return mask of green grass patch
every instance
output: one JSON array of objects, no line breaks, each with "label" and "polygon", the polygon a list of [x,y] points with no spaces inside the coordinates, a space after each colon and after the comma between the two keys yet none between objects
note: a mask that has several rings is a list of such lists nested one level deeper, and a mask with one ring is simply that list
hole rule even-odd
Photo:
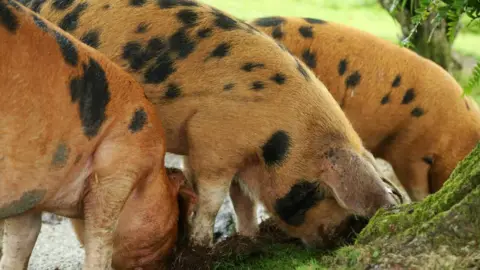
[{"label": "green grass patch", "polygon": [[214,269],[219,270],[226,270],[237,269],[242,270],[259,269],[292,270],[290,269],[302,270],[327,269],[321,266],[316,258],[319,255],[318,252],[311,251],[304,248],[289,244],[272,244],[274,245],[266,246],[261,252],[257,252],[255,255],[233,257],[228,260],[216,263]]}]

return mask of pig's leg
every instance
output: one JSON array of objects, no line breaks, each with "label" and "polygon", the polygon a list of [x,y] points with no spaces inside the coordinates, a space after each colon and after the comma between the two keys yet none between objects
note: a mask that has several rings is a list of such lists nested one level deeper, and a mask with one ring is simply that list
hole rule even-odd
[{"label": "pig's leg", "polygon": [[182,171],[184,175],[188,182],[189,183],[193,183],[194,179],[193,178],[193,174],[191,166],[188,160],[188,158],[183,157],[183,166]]},{"label": "pig's leg", "polygon": [[[241,112],[242,108],[233,110],[229,107],[225,108],[214,106],[212,112],[206,109],[193,115],[186,125],[186,131],[189,148],[187,162],[190,166],[191,173],[195,184],[198,197],[195,213],[190,223],[191,234],[190,239],[193,245],[213,245],[213,231],[215,218],[224,200],[228,196],[231,182],[235,174],[257,160],[256,146],[262,144],[265,136],[263,130],[253,132],[247,136],[239,136],[239,134],[245,134],[244,130],[255,129],[249,126],[249,121],[239,120],[239,115],[247,115],[250,111]],[[221,118],[216,117],[219,110],[226,113]],[[246,125],[238,125],[239,121]]]},{"label": "pig's leg", "polygon": [[428,173],[429,168],[427,164],[421,161],[419,162],[411,162],[410,164],[406,164],[407,166],[400,169],[396,170],[400,180],[404,186],[406,191],[413,201],[418,201],[422,200],[429,195],[430,191]]},{"label": "pig's leg", "polygon": [[22,270],[27,269],[28,263],[33,249],[41,228],[41,213],[27,213],[17,216],[8,218],[4,220],[4,227],[5,233],[3,241],[3,255],[0,261],[0,270]]},{"label": "pig's leg", "polygon": [[190,226],[190,241],[192,245],[209,246],[213,245],[213,234],[215,218],[224,200],[228,195],[231,180],[235,172],[227,169],[217,169],[209,159],[200,154],[197,159],[197,151],[191,151],[192,160],[189,156],[187,164],[190,166],[186,169],[191,173],[198,198],[193,217],[189,220]]},{"label": "pig's leg", "polygon": [[0,255],[2,252],[3,243],[4,227],[4,221],[2,220],[0,220]]},{"label": "pig's leg", "polygon": [[[430,194],[429,179],[429,170],[431,169],[429,165],[423,161],[422,156],[414,156],[410,153],[411,149],[409,148],[400,148],[406,144],[401,144],[402,141],[391,146],[385,154],[384,159],[389,161],[399,180],[412,201],[420,201]],[[402,157],[409,157],[407,158],[400,158]]]},{"label": "pig's leg", "polygon": [[76,219],[72,218],[70,219],[73,230],[75,232],[77,239],[82,247],[84,246],[84,239],[85,227],[85,223],[83,219]]},{"label": "pig's leg", "polygon": [[217,173],[204,173],[200,172],[197,174],[195,170],[195,175],[198,197],[198,204],[197,202],[195,213],[191,221],[191,232],[190,239],[193,245],[210,246],[213,244],[213,233],[215,218],[222,204],[228,193],[230,185],[229,183],[231,176],[227,176],[227,174]]},{"label": "pig's leg", "polygon": [[230,195],[232,202],[236,215],[236,224],[237,232],[241,235],[248,236],[252,237],[255,236],[258,230],[258,227],[255,202],[251,199],[249,195],[244,192],[241,188],[239,182],[234,180],[231,185],[230,190]]}]

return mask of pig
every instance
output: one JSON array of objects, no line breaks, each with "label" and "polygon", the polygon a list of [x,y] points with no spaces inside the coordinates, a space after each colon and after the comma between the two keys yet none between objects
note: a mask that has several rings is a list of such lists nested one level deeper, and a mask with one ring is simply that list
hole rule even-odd
[{"label": "pig", "polygon": [[[101,52],[128,71],[144,86],[145,94],[162,118],[168,152],[186,157],[187,170],[198,198],[189,221],[189,244],[193,246],[213,246],[213,223],[221,204],[228,195],[232,182],[242,187],[240,195],[244,201],[257,200],[263,204],[281,228],[291,236],[299,238],[309,246],[322,246],[324,237],[342,226],[354,216],[371,217],[379,208],[402,203],[390,185],[386,185],[372,163],[360,138],[328,90],[303,63],[279,44],[247,23],[211,6],[188,0],[111,0],[102,2],[85,0],[24,0],[27,6],[85,43]],[[246,206],[245,211],[254,211]]]},{"label": "pig", "polygon": [[274,16],[258,18],[250,21],[255,27],[280,42],[307,65],[326,86],[335,99],[340,105],[367,148],[377,157],[384,159],[391,164],[400,181],[413,201],[419,201],[440,189],[458,163],[476,146],[480,138],[480,116],[476,102],[468,96],[463,94],[462,88],[450,74],[435,63],[409,50],[356,28],[337,23],[314,18],[307,18]]},{"label": "pig", "polygon": [[[130,212],[135,208],[137,219],[133,219],[127,239],[137,237],[143,242],[132,242],[129,248],[139,261],[132,264],[132,268],[157,260],[159,255],[166,256],[175,246],[179,214],[177,195],[181,185],[174,179],[169,181],[164,164],[165,146],[164,131],[153,105],[144,97],[144,91],[139,83],[120,67],[98,52],[13,0],[0,0],[0,104],[0,220],[5,230],[0,266],[1,270],[25,269],[41,227],[41,212],[45,211],[85,220],[85,245],[86,255],[82,269],[111,269],[114,235],[118,218],[125,219],[121,211]],[[121,226],[117,236],[125,234]],[[128,269],[121,266],[116,269]]]},{"label": "pig", "polygon": [[[113,250],[113,261],[112,265],[117,269],[135,269],[139,268],[146,270],[168,269],[174,254],[172,251],[178,246],[182,244],[179,239],[185,231],[182,227],[188,217],[192,212],[191,208],[194,206],[196,199],[195,193],[184,184],[186,180],[182,171],[174,168],[166,168],[167,175],[174,185],[174,190],[179,192],[179,202],[184,201],[184,206],[189,208],[180,209],[179,213],[183,218],[171,215],[172,208],[164,200],[158,199],[158,195],[162,193],[162,186],[158,185],[138,186],[134,191],[134,195],[130,196],[120,214],[114,235]],[[71,219],[72,226],[82,247],[85,243],[85,222],[81,219]]]}]

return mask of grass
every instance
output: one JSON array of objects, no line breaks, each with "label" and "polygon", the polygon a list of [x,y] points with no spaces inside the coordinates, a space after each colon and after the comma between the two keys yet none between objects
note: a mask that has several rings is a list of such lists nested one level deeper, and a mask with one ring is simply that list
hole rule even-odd
[{"label": "grass", "polygon": [[[226,11],[242,19],[248,20],[264,16],[289,16],[312,17],[346,24],[371,33],[388,40],[398,43],[398,38],[401,34],[400,27],[385,10],[380,7],[376,0],[344,0],[340,1],[334,0],[260,0],[201,0],[201,1]],[[465,56],[473,57],[478,61],[480,58],[480,51],[477,47],[480,42],[480,23],[476,22],[467,29],[462,30],[453,45],[454,50]],[[466,74],[453,74],[463,87],[467,84],[470,70]],[[473,90],[476,93],[480,93],[480,86]],[[462,21],[465,25],[469,22],[464,18]],[[480,94],[474,96],[480,102]]]},{"label": "grass", "polygon": [[218,263],[214,268],[216,270],[226,270],[237,269],[241,270],[260,269],[292,270],[290,269],[302,270],[327,269],[320,265],[318,260],[315,257],[319,255],[313,252],[293,245],[283,244],[275,244],[268,247],[260,254],[253,256],[244,257],[240,256],[236,258],[232,259],[227,262]]},{"label": "grass", "polygon": [[[361,29],[393,42],[398,42],[398,37],[401,33],[400,27],[385,10],[380,7],[375,0],[284,0],[280,1],[276,0],[201,0],[201,1],[226,11],[242,19],[248,20],[264,16],[293,16],[318,18],[341,23]],[[329,256],[319,254],[294,246],[284,244],[267,247],[265,251],[254,256],[243,257],[239,256],[227,262],[218,263],[215,268],[219,270],[240,269],[274,269],[278,270],[287,269],[306,270],[327,269],[321,265],[329,265]],[[480,42],[480,23],[461,31],[454,44],[454,50],[465,56],[470,56],[480,61],[480,51],[476,48]],[[467,84],[469,75],[464,73],[453,74],[462,86]],[[480,95],[475,95],[476,100],[480,102]],[[480,93],[480,87],[473,92]],[[357,256],[353,252],[350,256]],[[351,258],[352,262],[358,258]]]}]

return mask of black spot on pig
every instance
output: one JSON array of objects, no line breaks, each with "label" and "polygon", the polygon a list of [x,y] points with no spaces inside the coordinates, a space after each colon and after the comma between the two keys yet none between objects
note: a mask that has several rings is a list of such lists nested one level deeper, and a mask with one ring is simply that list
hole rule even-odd
[{"label": "black spot on pig", "polygon": [[147,115],[143,108],[138,108],[140,109],[135,110],[128,128],[133,133],[135,133],[142,130],[147,121]]},{"label": "black spot on pig", "polygon": [[216,17],[214,22],[216,26],[224,30],[232,30],[237,28],[238,26],[238,22],[232,18],[228,16],[222,12],[218,11],[214,12],[215,16]]},{"label": "black spot on pig", "polygon": [[347,70],[348,61],[346,59],[342,59],[342,61],[341,59],[338,65],[338,72],[340,76],[343,76]]},{"label": "black spot on pig", "polygon": [[270,78],[273,81],[279,85],[280,85],[284,84],[286,80],[286,76],[282,73],[276,73],[275,75]]},{"label": "black spot on pig", "polygon": [[283,38],[284,33],[283,32],[280,26],[277,26],[273,29],[272,33],[272,37],[276,39],[280,39]]},{"label": "black spot on pig", "polygon": [[170,50],[174,52],[177,52],[178,56],[178,58],[183,59],[187,57],[192,53],[196,46],[195,42],[188,37],[186,31],[182,28],[179,30],[171,36],[169,40]]},{"label": "black spot on pig", "polygon": [[245,72],[250,72],[254,70],[252,69],[259,68],[263,68],[264,66],[265,65],[261,63],[257,63],[249,62],[247,63],[242,66],[242,70],[247,71]]},{"label": "black spot on pig", "polygon": [[348,76],[345,80],[345,84],[347,88],[353,88],[359,84],[361,79],[361,76],[359,72],[357,71],[355,71],[355,72]]},{"label": "black spot on pig", "polygon": [[408,104],[410,103],[414,100],[415,96],[415,92],[413,88],[409,88],[411,89],[408,89],[404,95],[401,103],[404,104]]},{"label": "black spot on pig", "polygon": [[181,90],[179,86],[175,84],[172,83],[167,86],[167,89],[165,93],[165,98],[170,99],[174,99],[180,96],[181,94]]},{"label": "black spot on pig", "polygon": [[262,146],[262,150],[263,158],[267,166],[279,165],[286,159],[289,152],[290,145],[291,143],[290,138],[286,131],[280,130],[272,134],[268,141]]},{"label": "black spot on pig", "polygon": [[56,41],[60,48],[63,57],[66,62],[67,63],[72,66],[76,66],[78,63],[78,58],[79,58],[77,49],[73,43],[73,42],[55,30],[54,34]]},{"label": "black spot on pig", "polygon": [[102,125],[106,119],[106,108],[110,100],[110,95],[109,86],[105,72],[95,60],[90,59],[88,64],[83,64],[83,75],[73,78],[70,83],[71,99],[73,103],[78,103],[79,107],[80,117],[85,135],[90,139],[97,135]]},{"label": "black spot on pig", "polygon": [[156,58],[156,62],[145,71],[144,77],[145,83],[152,84],[157,84],[161,83],[167,79],[170,75],[177,71],[175,67],[174,68],[174,63],[170,57],[167,53],[163,53]]},{"label": "black spot on pig", "polygon": [[317,59],[316,60],[316,55],[315,53],[310,51],[309,49],[305,49],[302,54],[302,58],[303,60],[307,65],[309,67],[313,69],[316,67]]},{"label": "black spot on pig", "polygon": [[305,215],[307,211],[313,207],[320,201],[324,199],[324,191],[319,187],[319,183],[315,182],[310,182],[303,180],[292,186],[290,190],[284,197],[277,199],[274,207],[275,211],[282,220],[288,224],[294,226],[299,226],[303,224],[305,220]]},{"label": "black spot on pig", "polygon": [[300,34],[305,38],[313,38],[313,33],[312,26],[301,26],[299,29]]},{"label": "black spot on pig", "polygon": [[423,109],[418,107],[414,108],[411,112],[411,115],[418,118],[419,117],[421,117],[425,113]]},{"label": "black spot on pig", "polygon": [[139,23],[135,31],[135,33],[144,33],[148,31],[149,24],[144,22],[140,22],[142,23]]},{"label": "black spot on pig", "polygon": [[267,17],[256,19],[254,22],[255,25],[265,27],[277,26],[281,24],[285,21],[285,19],[281,17],[274,16],[272,17]]},{"label": "black spot on pig", "polygon": [[204,29],[200,29],[197,33],[197,35],[201,38],[206,38],[211,36],[212,34],[212,29],[210,28],[202,28]]},{"label": "black spot on pig", "polygon": [[68,146],[64,143],[60,143],[57,147],[53,155],[52,162],[51,160],[51,165],[56,168],[63,168],[67,163],[70,150]]},{"label": "black spot on pig", "polygon": [[17,17],[7,6],[4,2],[0,2],[0,25],[1,25],[6,28],[9,32],[14,33],[15,33],[19,26],[18,18]]},{"label": "black spot on pig", "polygon": [[426,156],[421,159],[427,164],[430,165],[432,165],[434,161],[433,159],[434,158],[430,156]]},{"label": "black spot on pig", "polygon": [[228,43],[224,42],[222,43],[221,43],[212,51],[207,59],[210,58],[222,58],[228,55],[230,50],[230,46]]},{"label": "black spot on pig", "polygon": [[33,14],[32,16],[35,24],[38,28],[47,33],[48,33],[49,29],[46,23],[40,18],[35,14]]},{"label": "black spot on pig", "polygon": [[390,102],[390,93],[386,94],[383,98],[382,96],[381,103],[383,105],[384,105]]},{"label": "black spot on pig", "polygon": [[188,27],[194,26],[198,18],[198,17],[197,13],[190,9],[185,9],[178,12],[177,15],[178,20]]},{"label": "black spot on pig", "polygon": [[42,201],[47,191],[43,189],[37,189],[35,190],[27,191],[23,193],[21,197],[17,200],[12,201],[3,205],[0,205],[0,220],[9,217],[21,214],[29,210],[33,209],[36,205]]},{"label": "black spot on pig", "polygon": [[310,18],[304,18],[305,21],[312,24],[324,24],[327,22],[325,21],[320,19]]},{"label": "black spot on pig", "polygon": [[264,89],[264,83],[260,81],[256,81],[252,83],[252,85],[251,89],[257,91],[263,89]]},{"label": "black spot on pig", "polygon": [[80,16],[83,11],[85,11],[88,6],[89,5],[85,2],[78,4],[70,13],[66,14],[62,20],[60,21],[58,25],[64,30],[68,32],[75,30],[78,26],[78,21]]},{"label": "black spot on pig", "polygon": [[129,3],[132,6],[136,7],[143,6],[146,2],[146,0],[130,0]]},{"label": "black spot on pig", "polygon": [[168,9],[166,8],[173,8],[179,6],[198,6],[198,3],[188,0],[157,0],[157,4],[161,7],[160,8]]},{"label": "black spot on pig", "polygon": [[100,44],[100,35],[98,31],[96,30],[90,30],[80,37],[80,40],[84,43],[88,45],[93,48],[98,48]]},{"label": "black spot on pig", "polygon": [[399,73],[394,79],[392,83],[392,87],[394,87],[395,88],[400,86],[401,82],[401,76]]},{"label": "black spot on pig", "polygon": [[64,10],[68,8],[73,4],[74,0],[54,0],[52,4],[52,7],[55,9],[60,10]]}]

